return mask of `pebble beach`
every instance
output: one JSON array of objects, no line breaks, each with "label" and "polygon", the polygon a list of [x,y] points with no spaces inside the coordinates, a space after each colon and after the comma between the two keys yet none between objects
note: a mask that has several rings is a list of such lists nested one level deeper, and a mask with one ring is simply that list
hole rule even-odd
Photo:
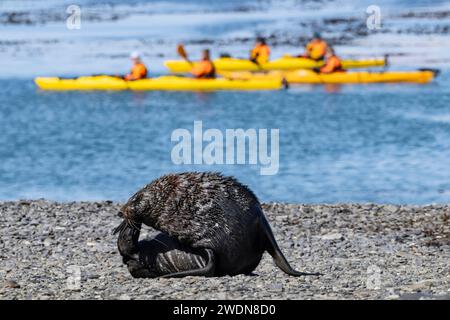
[{"label": "pebble beach", "polygon": [[[289,277],[274,265],[270,256],[266,253],[253,275],[215,278],[189,277],[178,279],[133,279],[122,262],[111,230],[121,222],[117,212],[121,204],[109,201],[60,203],[39,200],[29,201],[0,202],[0,299],[231,299],[450,299],[450,205],[407,206],[363,204],[301,205],[271,203],[262,205],[281,248],[293,267],[299,270],[323,273],[321,277]],[[141,232],[141,239],[153,233],[147,228]]]}]

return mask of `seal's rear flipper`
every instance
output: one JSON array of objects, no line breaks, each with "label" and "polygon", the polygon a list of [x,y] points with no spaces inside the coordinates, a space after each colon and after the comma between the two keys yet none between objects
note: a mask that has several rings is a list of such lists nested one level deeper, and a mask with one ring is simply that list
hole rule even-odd
[{"label": "seal's rear flipper", "polygon": [[310,273],[300,272],[293,269],[288,262],[281,251],[274,237],[273,232],[261,209],[260,220],[260,224],[266,237],[266,249],[272,257],[276,265],[283,271],[288,274],[292,276],[308,276],[306,275],[319,276],[323,274],[318,273]]},{"label": "seal's rear flipper", "polygon": [[203,249],[206,254],[207,261],[208,261],[206,266],[202,268],[191,270],[184,271],[168,274],[161,276],[161,278],[179,278],[189,276],[200,276],[209,277],[214,276],[215,270],[215,258],[213,250],[209,249]]}]

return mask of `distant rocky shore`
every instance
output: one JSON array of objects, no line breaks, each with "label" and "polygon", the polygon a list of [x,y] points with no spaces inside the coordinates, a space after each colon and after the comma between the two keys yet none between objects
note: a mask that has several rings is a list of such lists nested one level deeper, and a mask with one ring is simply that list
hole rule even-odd
[{"label": "distant rocky shore", "polygon": [[213,278],[153,279],[133,279],[121,262],[112,230],[120,221],[117,215],[120,204],[111,202],[85,202],[59,203],[40,200],[0,203],[0,299],[290,299],[450,299],[450,206],[439,205],[421,206],[406,206],[358,204],[319,205],[265,204],[264,208],[279,243],[292,265],[301,270],[322,272],[324,276],[299,278],[289,277],[276,268],[267,253],[253,276],[244,276]]}]

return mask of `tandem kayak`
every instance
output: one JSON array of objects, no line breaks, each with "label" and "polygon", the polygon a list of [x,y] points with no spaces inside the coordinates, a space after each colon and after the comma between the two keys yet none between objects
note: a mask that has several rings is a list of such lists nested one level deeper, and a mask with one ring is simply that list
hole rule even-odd
[{"label": "tandem kayak", "polygon": [[230,79],[279,79],[288,83],[309,84],[343,84],[347,83],[351,84],[360,83],[398,83],[402,82],[421,83],[427,83],[433,80],[438,72],[437,70],[400,71],[370,72],[337,72],[329,74],[322,74],[309,70],[297,70],[295,71],[273,71],[256,73],[248,72],[220,72],[221,75]]},{"label": "tandem kayak", "polygon": [[[270,61],[266,63],[258,64],[245,59],[229,58],[220,58],[213,61],[216,70],[221,71],[255,71],[284,70],[307,69],[317,68],[323,66],[324,62],[322,61],[316,61],[306,58],[285,56],[281,58]],[[379,66],[386,66],[386,59],[367,59],[365,60],[343,60],[342,62],[344,69],[357,68],[363,68]],[[197,62],[190,63],[184,60],[168,60],[163,63],[172,73],[185,73],[190,71]]]},{"label": "tandem kayak", "polygon": [[41,77],[35,78],[35,83],[40,89],[47,90],[156,90],[171,90],[175,91],[182,90],[202,91],[223,90],[272,90],[281,89],[283,86],[281,79],[276,77],[270,78],[246,79],[228,79],[224,78],[210,79],[198,79],[174,76],[164,76],[134,81],[126,81],[120,78],[111,76],[83,76],[77,78],[67,79],[55,77]]}]

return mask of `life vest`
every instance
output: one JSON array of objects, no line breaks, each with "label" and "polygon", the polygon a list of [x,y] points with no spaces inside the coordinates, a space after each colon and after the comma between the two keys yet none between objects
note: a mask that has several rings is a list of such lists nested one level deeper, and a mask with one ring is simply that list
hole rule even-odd
[{"label": "life vest", "polygon": [[327,44],[325,41],[321,40],[312,40],[312,41],[308,43],[306,48],[307,54],[308,57],[314,60],[320,60],[324,58],[327,48]]},{"label": "life vest", "polygon": [[213,63],[209,60],[203,60],[199,62],[193,67],[193,68],[191,72],[196,78],[215,78],[216,76],[216,71]]},{"label": "life vest", "polygon": [[342,64],[339,58],[335,55],[334,55],[327,59],[327,60],[324,66],[320,68],[320,73],[331,73],[340,71],[344,71],[342,67]]},{"label": "life vest", "polygon": [[251,52],[251,60],[254,60],[258,62],[259,63],[264,63],[268,61],[270,57],[270,49],[268,45],[266,44],[259,44],[255,46]]},{"label": "life vest", "polygon": [[125,77],[127,81],[128,80],[136,80],[143,79],[147,77],[147,69],[145,65],[143,63],[139,62],[139,63],[134,64],[130,73]]}]

